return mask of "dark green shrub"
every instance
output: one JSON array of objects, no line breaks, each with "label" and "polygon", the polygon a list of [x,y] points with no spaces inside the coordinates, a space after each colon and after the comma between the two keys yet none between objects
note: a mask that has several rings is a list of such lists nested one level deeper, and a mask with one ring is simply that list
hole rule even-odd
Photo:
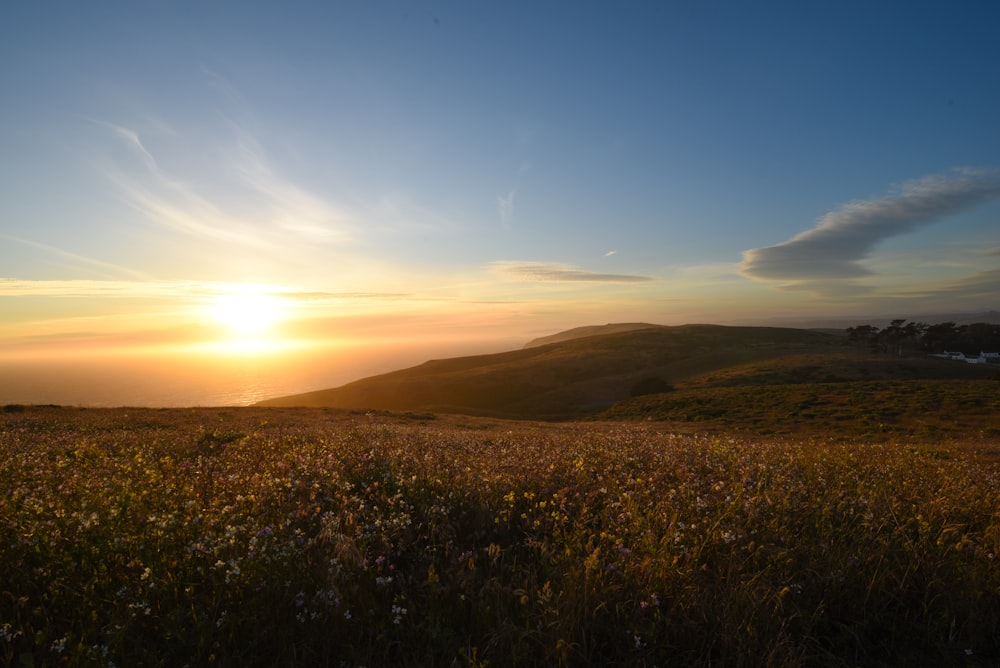
[{"label": "dark green shrub", "polygon": [[672,391],[674,388],[662,379],[658,377],[647,377],[637,382],[631,389],[630,396],[635,397],[646,395],[662,393]]}]

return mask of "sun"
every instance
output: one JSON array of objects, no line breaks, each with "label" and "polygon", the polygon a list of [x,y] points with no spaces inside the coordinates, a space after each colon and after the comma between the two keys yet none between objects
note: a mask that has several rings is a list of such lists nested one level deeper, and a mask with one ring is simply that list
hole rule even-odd
[{"label": "sun", "polygon": [[231,335],[241,338],[258,338],[267,335],[284,317],[284,305],[282,299],[276,295],[252,290],[239,290],[221,294],[214,298],[207,308],[207,313],[213,320],[227,329]]}]

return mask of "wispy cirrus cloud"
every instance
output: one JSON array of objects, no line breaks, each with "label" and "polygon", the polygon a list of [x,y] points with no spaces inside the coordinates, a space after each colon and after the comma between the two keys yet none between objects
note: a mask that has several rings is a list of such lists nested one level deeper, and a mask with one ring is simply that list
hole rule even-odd
[{"label": "wispy cirrus cloud", "polygon": [[271,295],[285,300],[302,302],[348,300],[379,300],[412,299],[412,293],[381,292],[314,291],[279,285],[261,284],[231,283],[214,281],[142,280],[30,280],[7,278],[0,278],[0,297],[34,297],[134,299],[138,298],[195,301],[208,297],[237,292]]},{"label": "wispy cirrus cloud", "polygon": [[391,301],[398,300],[406,300],[411,301],[416,298],[414,294],[401,292],[332,292],[298,291],[291,290],[277,292],[276,295],[286,300],[301,302],[331,302],[349,300]]},{"label": "wispy cirrus cloud", "polygon": [[263,294],[295,294],[295,290],[279,286],[192,280],[98,280],[80,279],[58,280],[37,280],[0,278],[0,297],[46,297],[100,299],[144,299],[196,301],[202,298],[235,292],[251,292]]},{"label": "wispy cirrus cloud", "polygon": [[68,260],[78,267],[83,267],[92,272],[103,274],[108,277],[127,276],[136,279],[146,278],[146,275],[131,268],[75,253],[43,243],[11,235],[0,233],[0,238],[40,250],[54,256]]},{"label": "wispy cirrus cloud", "polygon": [[871,275],[871,271],[860,264],[880,242],[930,224],[944,217],[973,207],[1000,196],[1000,171],[963,169],[947,174],[930,176],[904,184],[895,194],[882,198],[853,202],[825,215],[815,227],[777,245],[744,251],[741,266],[742,275],[754,279],[770,281],[791,281],[792,287],[822,289],[833,281],[848,281]]},{"label": "wispy cirrus cloud", "polygon": [[[171,230],[199,238],[258,248],[274,248],[275,243],[314,242],[343,243],[351,238],[351,215],[283,176],[275,169],[258,141],[238,123],[229,123],[232,138],[228,145],[204,147],[161,121],[147,119],[142,129],[101,121],[96,122],[108,130],[141,168],[107,160],[102,167],[106,177],[117,186],[126,201],[153,222]],[[171,144],[188,142],[189,155],[203,154],[203,165],[218,165],[211,174],[190,174],[176,168],[168,169],[149,141],[168,138]]]},{"label": "wispy cirrus cloud", "polygon": [[974,273],[939,285],[930,290],[914,292],[906,296],[915,297],[931,297],[941,299],[961,298],[968,300],[979,300],[981,304],[988,306],[995,304],[996,297],[1000,292],[1000,268]]},{"label": "wispy cirrus cloud", "polygon": [[550,282],[581,282],[630,284],[648,282],[655,280],[650,277],[636,275],[593,272],[580,269],[571,265],[533,262],[502,261],[492,263],[490,267],[492,271],[514,279],[527,281]]},{"label": "wispy cirrus cloud", "polygon": [[99,122],[116,137],[131,156],[138,159],[144,169],[134,169],[114,161],[103,164],[103,173],[118,189],[125,201],[155,224],[167,229],[203,239],[209,239],[250,246],[263,245],[249,222],[228,213],[208,197],[198,192],[196,187],[162,168],[154,155],[146,146],[138,130],[106,122]]},{"label": "wispy cirrus cloud", "polygon": [[266,207],[263,217],[264,222],[281,231],[297,234],[316,241],[345,242],[349,240],[351,223],[349,215],[318,196],[278,174],[268,160],[264,150],[258,141],[241,127],[234,124],[234,129],[239,139],[233,168],[241,177],[249,192],[258,196]]}]

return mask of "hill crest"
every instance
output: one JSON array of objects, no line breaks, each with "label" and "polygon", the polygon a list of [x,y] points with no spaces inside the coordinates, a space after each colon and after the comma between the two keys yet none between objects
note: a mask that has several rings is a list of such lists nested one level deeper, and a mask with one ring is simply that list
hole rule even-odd
[{"label": "hill crest", "polygon": [[659,325],[644,323],[610,323],[603,325],[581,326],[553,334],[533,339],[524,345],[524,348],[529,348],[593,336],[619,333],[643,329],[663,327]]}]

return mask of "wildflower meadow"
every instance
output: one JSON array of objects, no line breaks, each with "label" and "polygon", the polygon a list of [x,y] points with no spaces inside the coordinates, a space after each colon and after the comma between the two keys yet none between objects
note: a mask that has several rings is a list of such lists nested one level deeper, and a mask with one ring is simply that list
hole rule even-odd
[{"label": "wildflower meadow", "polygon": [[8,407],[0,419],[0,663],[15,666],[498,666],[515,665],[756,666],[999,665],[1000,646],[1000,467],[994,453],[954,444],[671,434],[663,425],[627,423],[549,424],[423,415],[355,414],[317,409],[99,409]]}]

